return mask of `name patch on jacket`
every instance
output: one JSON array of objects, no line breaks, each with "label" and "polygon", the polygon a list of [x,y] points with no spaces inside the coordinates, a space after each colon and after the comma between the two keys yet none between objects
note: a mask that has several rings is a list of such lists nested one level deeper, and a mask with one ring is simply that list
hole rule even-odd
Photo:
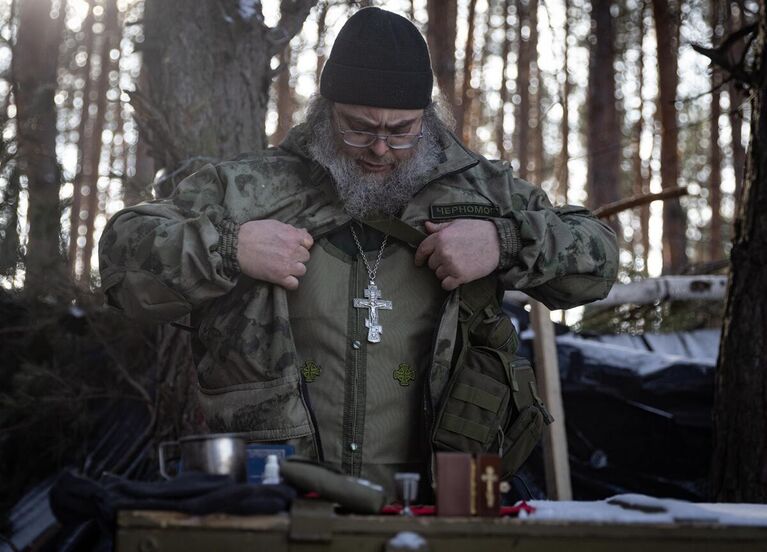
[{"label": "name patch on jacket", "polygon": [[430,206],[431,219],[477,218],[487,218],[500,217],[500,210],[496,205],[492,205],[475,203],[456,203],[454,204],[435,204]]}]

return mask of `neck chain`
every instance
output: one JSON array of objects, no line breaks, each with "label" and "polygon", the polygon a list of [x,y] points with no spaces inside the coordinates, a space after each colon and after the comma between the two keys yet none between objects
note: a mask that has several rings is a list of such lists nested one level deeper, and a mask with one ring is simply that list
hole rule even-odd
[{"label": "neck chain", "polygon": [[355,308],[368,309],[368,316],[365,320],[365,325],[368,329],[368,341],[371,343],[377,343],[381,341],[381,336],[383,329],[379,317],[379,310],[392,310],[392,301],[381,299],[381,290],[376,286],[375,281],[376,274],[388,239],[388,234],[386,234],[379,250],[376,262],[373,268],[371,269],[362,247],[352,226],[350,226],[351,233],[359,250],[368,273],[369,279],[368,287],[364,290],[364,298],[353,298],[353,305]]},{"label": "neck chain", "polygon": [[382,259],[382,255],[387,243],[388,238],[388,234],[386,234],[378,252],[377,258],[372,270],[369,264],[367,258],[358,238],[352,226],[350,226],[351,233],[361,255],[369,276],[369,280],[371,283],[375,280],[378,268]]}]

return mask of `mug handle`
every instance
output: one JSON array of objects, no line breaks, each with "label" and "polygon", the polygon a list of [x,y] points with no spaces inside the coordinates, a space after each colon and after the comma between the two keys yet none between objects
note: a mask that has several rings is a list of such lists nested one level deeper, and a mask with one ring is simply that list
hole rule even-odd
[{"label": "mug handle", "polygon": [[166,452],[166,448],[173,447],[173,446],[178,447],[179,443],[176,441],[166,441],[159,444],[158,450],[159,470],[162,477],[169,481],[173,476],[169,475],[166,469],[166,461],[169,457]]}]

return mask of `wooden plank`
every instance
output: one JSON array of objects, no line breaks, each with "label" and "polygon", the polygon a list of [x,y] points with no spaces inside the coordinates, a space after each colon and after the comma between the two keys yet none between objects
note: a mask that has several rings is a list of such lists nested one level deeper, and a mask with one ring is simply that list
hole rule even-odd
[{"label": "wooden plank", "polygon": [[636,281],[626,284],[615,284],[606,298],[592,303],[590,307],[606,307],[625,304],[651,304],[657,301],[676,300],[693,300],[720,301],[724,299],[726,293],[728,278],[723,275],[698,275],[696,276],[665,276]]},{"label": "wooden plank", "polygon": [[266,550],[270,552],[304,552],[326,550],[337,552],[380,552],[392,536],[401,531],[411,531],[423,536],[432,552],[496,552],[518,551],[547,552],[566,550],[576,552],[607,552],[618,549],[624,552],[670,552],[725,551],[732,552],[763,551],[767,549],[767,527],[701,523],[636,523],[565,521],[505,518],[458,518],[383,516],[333,516],[332,540],[327,542],[298,542],[290,540],[290,518],[285,514],[273,517],[274,523],[269,523],[267,517],[258,516],[258,523],[253,523],[249,517],[229,516],[188,516],[158,512],[129,513],[120,512],[116,548],[118,552],[155,550],[186,552],[240,552],[244,550]]},{"label": "wooden plank", "polygon": [[535,333],[534,346],[536,372],[540,395],[555,420],[555,422],[544,429],[543,443],[544,463],[547,493],[551,500],[572,500],[572,492],[565,425],[565,417],[562,399],[554,329],[549,310],[540,302],[531,300],[531,322]]},{"label": "wooden plank", "polygon": [[[724,299],[726,293],[728,278],[724,275],[696,275],[692,276],[664,276],[656,278],[649,278],[624,284],[616,283],[611,290],[606,298],[589,304],[589,308],[598,307],[607,307],[625,304],[650,304],[657,301],[674,300],[693,300],[720,301]],[[532,300],[523,292],[514,290],[505,292],[504,300],[517,304],[526,304]]]}]

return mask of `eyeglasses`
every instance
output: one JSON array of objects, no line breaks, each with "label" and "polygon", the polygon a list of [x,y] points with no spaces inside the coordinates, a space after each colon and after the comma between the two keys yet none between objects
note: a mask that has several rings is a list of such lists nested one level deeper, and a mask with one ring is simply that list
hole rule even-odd
[{"label": "eyeglasses", "polygon": [[351,130],[352,129],[344,130],[339,127],[337,122],[337,130],[342,136],[344,143],[350,146],[360,148],[369,147],[379,139],[383,139],[386,143],[388,147],[394,150],[400,150],[412,148],[416,145],[419,139],[423,137],[423,131],[416,134],[409,133],[397,134],[380,134],[363,131]]}]

